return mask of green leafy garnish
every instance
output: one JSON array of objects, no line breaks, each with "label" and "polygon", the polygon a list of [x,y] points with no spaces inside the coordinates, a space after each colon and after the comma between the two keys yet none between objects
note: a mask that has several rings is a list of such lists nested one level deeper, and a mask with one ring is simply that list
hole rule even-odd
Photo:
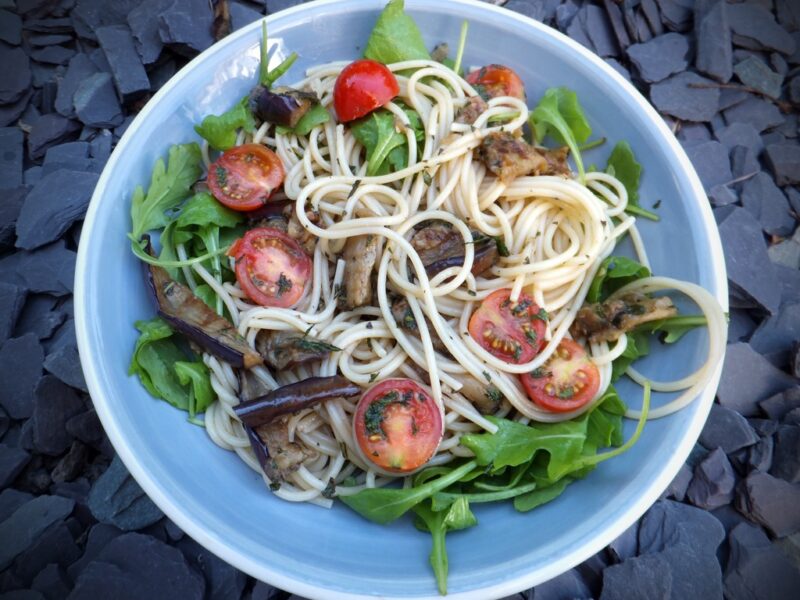
[{"label": "green leafy garnish", "polygon": [[140,185],[136,187],[131,205],[132,237],[137,242],[148,231],[165,227],[171,218],[165,212],[175,209],[189,195],[191,187],[202,173],[200,148],[195,143],[174,145],[170,148],[167,166],[162,159],[158,159],[154,167],[149,188],[146,193]]},{"label": "green leafy garnish", "polygon": [[193,196],[184,204],[176,221],[177,229],[186,230],[191,226],[200,227],[215,226],[221,228],[234,227],[244,220],[242,213],[231,210],[221,204],[209,192],[199,192]]},{"label": "green leafy garnish", "polygon": [[236,142],[237,131],[241,128],[248,132],[253,132],[255,128],[255,120],[248,105],[249,97],[246,96],[231,109],[220,115],[207,115],[200,124],[195,126],[195,131],[202,137],[207,140],[212,148],[219,151],[224,151],[234,146]]},{"label": "green leafy garnish", "polygon": [[624,185],[628,195],[628,204],[625,212],[657,221],[659,217],[654,213],[643,208],[639,204],[639,185],[642,168],[636,159],[628,142],[620,141],[615,146],[607,162],[606,172],[615,177]]},{"label": "green leafy garnish", "polygon": [[193,362],[179,361],[174,364],[174,369],[178,377],[179,382],[185,386],[190,385],[192,392],[190,395],[188,410],[190,417],[194,417],[198,413],[204,412],[209,405],[214,401],[214,392],[211,386],[208,368],[201,362]]},{"label": "green leafy garnish", "polygon": [[[365,148],[368,162],[367,175],[371,176],[380,175],[401,170],[407,166],[408,160],[408,143],[406,135],[397,131],[395,124],[395,115],[386,109],[380,109],[352,123],[351,131],[356,138]],[[404,107],[416,140],[421,141],[424,136],[424,131],[418,114],[409,108]]]},{"label": "green leafy garnish", "polygon": [[293,52],[276,67],[270,71],[268,64],[269,60],[267,39],[268,41],[266,19],[262,23],[262,38],[260,46],[260,71],[259,80],[260,84],[268,88],[279,78],[288,71],[288,70],[298,58],[297,52]]},{"label": "green leafy garnish", "polygon": [[430,60],[430,55],[427,50],[420,31],[413,19],[404,12],[404,0],[391,0],[382,11],[370,35],[364,51],[364,57],[386,64],[414,60]]},{"label": "green leafy garnish", "polygon": [[295,134],[302,136],[308,135],[315,126],[326,123],[331,120],[330,113],[321,104],[317,103],[310,108],[300,119],[295,126],[293,130]]},{"label": "green leafy garnish", "polygon": [[535,109],[530,113],[529,122],[535,141],[540,142],[548,135],[557,142],[568,146],[577,166],[582,181],[584,177],[584,168],[578,145],[586,142],[591,135],[591,128],[574,92],[565,87],[549,88]]},{"label": "green leafy garnish", "polygon": [[675,343],[689,331],[695,328],[707,325],[707,321],[704,315],[678,315],[671,317],[642,324],[638,329],[645,330],[657,335],[660,342],[668,344]]},{"label": "green leafy garnish", "polygon": [[633,259],[622,256],[611,256],[603,260],[593,280],[586,297],[587,302],[603,302],[615,291],[634,281],[650,276],[650,270]]}]

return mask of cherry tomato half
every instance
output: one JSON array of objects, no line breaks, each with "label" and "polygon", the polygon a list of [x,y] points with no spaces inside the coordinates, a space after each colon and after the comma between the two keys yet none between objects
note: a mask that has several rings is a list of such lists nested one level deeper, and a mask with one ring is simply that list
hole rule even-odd
[{"label": "cherry tomato half", "polygon": [[216,199],[229,208],[239,211],[249,211],[262,207],[268,200],[271,195],[283,182],[285,171],[280,158],[271,150],[259,144],[247,144],[232,148],[224,152],[209,168],[207,178],[207,185]]},{"label": "cherry tomato half", "polygon": [[248,231],[243,238],[236,241],[228,251],[228,255],[234,257],[236,278],[240,286],[251,300],[260,305],[286,308],[295,305],[303,296],[312,272],[312,261],[297,242],[282,231],[272,228],[256,228]]},{"label": "cherry tomato half", "polygon": [[555,412],[567,412],[580,408],[593,399],[599,388],[600,378],[598,369],[586,354],[585,350],[578,343],[564,338],[548,361],[530,374],[520,375],[521,382],[531,400],[540,407]]},{"label": "cherry tomato half", "polygon": [[506,96],[516,97],[524,101],[526,97],[523,83],[519,76],[510,68],[503,65],[492,64],[470,72],[465,79],[471,84],[481,96],[488,100],[495,97]]},{"label": "cherry tomato half", "polygon": [[443,423],[440,410],[428,392],[412,379],[394,378],[382,381],[368,389],[359,400],[354,417],[354,429],[355,437],[365,457],[379,467],[389,472],[404,473],[414,471],[429,461],[440,444],[443,434]]},{"label": "cherry tomato half", "polygon": [[547,316],[546,312],[537,305],[530,296],[521,293],[516,304],[510,301],[510,289],[502,289],[494,292],[484,299],[479,307],[471,316],[468,328],[470,335],[482,348],[503,361],[514,364],[521,364],[530,361],[539,353],[545,342],[544,338]]},{"label": "cherry tomato half", "polygon": [[399,94],[399,86],[394,74],[384,65],[373,60],[363,59],[355,61],[344,68],[339,75],[334,85],[334,105],[339,121],[348,122],[366,115],[376,109],[383,106]]}]

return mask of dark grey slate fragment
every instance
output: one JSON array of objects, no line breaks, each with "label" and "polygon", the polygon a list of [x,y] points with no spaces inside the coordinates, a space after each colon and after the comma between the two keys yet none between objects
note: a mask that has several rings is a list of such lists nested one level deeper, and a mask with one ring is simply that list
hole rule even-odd
[{"label": "dark grey slate fragment", "polygon": [[554,578],[539,585],[534,588],[534,595],[541,600],[558,600],[562,598],[581,598],[590,597],[591,593],[586,583],[577,569],[571,569]]},{"label": "dark grey slate fragment", "polygon": [[10,488],[0,491],[0,524],[14,513],[19,508],[34,497],[32,494]]},{"label": "dark grey slate fragment", "polygon": [[16,127],[9,127],[7,128],[0,128],[0,189],[6,189],[19,187],[23,182],[22,176],[23,170],[23,134],[22,130]]},{"label": "dark grey slate fragment", "polygon": [[776,264],[774,268],[781,290],[781,297],[783,302],[800,302],[800,270],[788,268],[782,265]]},{"label": "dark grey slate fragment", "polygon": [[[229,8],[231,20],[231,30],[235,31],[242,28],[252,22],[263,18],[263,13],[257,11],[248,6],[234,1],[229,4]],[[527,8],[534,6],[527,2],[521,2],[517,0],[513,0],[505,5],[506,8],[531,16],[524,11],[531,9]],[[537,3],[536,7],[540,7],[542,13],[546,5]],[[516,1],[516,6],[511,3]],[[543,20],[543,17],[537,20]]]},{"label": "dark grey slate fragment", "polygon": [[63,568],[52,562],[39,572],[33,580],[31,585],[31,589],[37,591],[43,595],[46,600],[59,600],[67,597],[72,586]]},{"label": "dark grey slate fragment", "polygon": [[25,288],[13,284],[0,281],[0,345],[4,344],[11,335],[13,331],[26,300],[27,292]]},{"label": "dark grey slate fragment", "polygon": [[55,108],[58,113],[66,117],[72,117],[74,113],[73,99],[75,92],[82,81],[91,75],[97,72],[97,68],[89,58],[87,54],[81,53],[74,56],[70,61],[66,72],[59,84],[55,102]]},{"label": "dark grey slate fragment", "polygon": [[[181,540],[177,545],[185,557],[190,566],[203,574],[206,583],[207,597],[217,600],[239,600],[247,581],[246,575],[232,566],[228,564],[190,538],[182,535]],[[166,527],[171,523],[167,520]]]},{"label": "dark grey slate fragment", "polygon": [[21,97],[16,101],[10,104],[4,104],[0,105],[0,127],[4,127],[16,123],[20,117],[26,110],[34,94],[33,88],[28,87]]},{"label": "dark grey slate fragment", "polygon": [[112,524],[125,531],[136,530],[152,524],[162,518],[163,514],[142,490],[130,475],[120,459],[116,457],[109,468],[94,484],[88,500],[90,509],[97,520],[104,523]]},{"label": "dark grey slate fragment", "polygon": [[65,455],[60,458],[50,475],[53,482],[58,483],[68,482],[76,478],[83,472],[90,455],[89,448],[79,441],[74,441]]},{"label": "dark grey slate fragment", "polygon": [[112,77],[107,73],[97,73],[88,77],[80,84],[73,97],[75,112],[79,120],[87,126],[98,128],[116,127],[122,123],[124,117],[112,81]]},{"label": "dark grey slate fragment", "polygon": [[16,226],[16,222],[30,188],[26,186],[20,186],[13,189],[4,190],[0,199],[0,250],[12,247],[15,238]]},{"label": "dark grey slate fragment", "polygon": [[28,40],[32,46],[39,47],[68,43],[72,41],[72,36],[64,34],[38,34],[36,35],[30,35]]},{"label": "dark grey slate fragment", "polygon": [[156,92],[174,76],[178,69],[176,62],[172,59],[163,62],[156,67],[149,71],[148,75],[151,83],[151,91]]},{"label": "dark grey slate fragment", "polygon": [[[578,11],[580,6],[576,0],[568,0],[557,7],[555,17],[556,25],[559,30],[564,31],[569,27]],[[280,3],[282,0],[273,0],[273,1],[267,4],[267,10],[268,14],[275,12],[281,9],[274,9],[270,8],[270,4]],[[282,1],[295,1],[293,0],[284,0]]]},{"label": "dark grey slate fragment", "polygon": [[83,218],[90,199],[99,176],[95,173],[80,172],[61,169],[43,177],[34,187],[28,195],[17,222],[17,238],[16,247],[31,250],[51,242],[62,236],[75,221]]},{"label": "dark grey slate fragment", "polygon": [[680,502],[684,501],[687,489],[693,477],[693,471],[685,464],[683,464],[677,474],[663,494],[661,498],[671,498]]},{"label": "dark grey slate fragment", "polygon": [[179,598],[187,600],[203,600],[205,588],[204,581],[198,573],[189,567],[180,551],[151,537],[135,533],[127,533],[111,541],[99,553],[96,560],[89,564],[81,573],[70,596],[69,600],[94,600],[98,598]]},{"label": "dark grey slate fragment", "polygon": [[56,496],[43,495],[32,499],[16,510],[13,514],[0,524],[0,539],[5,540],[0,546],[0,569],[5,569],[17,556],[28,548],[47,529],[53,524],[63,520],[73,511],[74,501]]},{"label": "dark grey slate fragment", "polygon": [[619,536],[615,540],[611,542],[607,548],[612,559],[616,562],[621,562],[638,554],[638,536],[639,522],[637,521],[627,529]]},{"label": "dark grey slate fragment", "polygon": [[96,559],[102,550],[113,540],[121,536],[124,532],[113,526],[102,523],[95,523],[89,530],[83,556],[68,567],[67,571],[72,580],[76,580],[85,567]]},{"label": "dark grey slate fragment", "polygon": [[626,28],[631,36],[633,41],[640,43],[646,42],[652,39],[653,35],[652,31],[648,24],[647,20],[641,12],[634,13],[630,12],[623,13],[623,19],[626,24]]},{"label": "dark grey slate fragment", "polygon": [[775,176],[775,179],[778,185],[792,185],[800,183],[800,146],[796,143],[783,143],[781,144],[770,144],[766,149],[766,160]]},{"label": "dark grey slate fragment", "polygon": [[728,185],[719,184],[712,187],[708,192],[708,196],[710,201],[713,206],[718,207],[730,205],[739,201],[739,197],[735,191]]},{"label": "dark grey slate fragment", "polygon": [[758,306],[771,313],[777,311],[781,301],[782,289],[776,285],[775,267],[769,259],[760,225],[747,210],[736,207],[728,207],[729,214],[718,224],[725,254],[727,272],[732,291],[747,299],[750,306]]},{"label": "dark grey slate fragment", "polygon": [[789,411],[800,408],[800,386],[794,386],[784,391],[774,395],[760,402],[759,405],[765,414],[774,421],[781,421]]},{"label": "dark grey slate fragment", "polygon": [[732,467],[724,451],[720,448],[716,448],[709,454],[707,458],[695,468],[694,476],[686,492],[686,497],[693,505],[707,510],[711,510],[730,503],[733,499],[736,480]]},{"label": "dark grey slate fragment", "polygon": [[631,76],[628,70],[620,63],[616,59],[612,58],[606,58],[605,61],[608,64],[628,81],[631,82]]},{"label": "dark grey slate fragment", "polygon": [[639,75],[644,81],[652,83],[661,81],[673,74],[685,70],[688,64],[688,57],[690,49],[688,39],[681,34],[670,32],[654,38],[644,44],[634,44],[627,49],[627,55],[636,67]]},{"label": "dark grey slate fragment", "polygon": [[800,339],[800,303],[787,303],[782,305],[778,313],[762,321],[750,340],[750,345],[757,351],[764,355],[776,365],[788,365],[789,354],[794,343]]},{"label": "dark grey slate fragment", "polygon": [[662,20],[667,27],[674,31],[686,31],[691,25],[693,0],[656,0],[660,10]]},{"label": "dark grey slate fragment", "polygon": [[[730,158],[731,172],[734,178],[739,181],[746,180],[757,174],[761,168],[756,156],[751,149],[743,146],[735,146],[730,154]],[[757,219],[760,218],[761,208],[761,202],[759,198],[754,205],[743,202],[743,206],[749,210]]]},{"label": "dark grey slate fragment", "polygon": [[781,87],[783,80],[783,76],[773,71],[762,61],[752,56],[751,56],[737,63],[734,67],[734,71],[743,84],[760,91],[772,98],[779,98],[781,91]]},{"label": "dark grey slate fragment", "polygon": [[730,150],[737,146],[743,146],[749,148],[758,156],[763,149],[763,143],[758,131],[749,123],[741,122],[734,122],[716,133],[716,138]]},{"label": "dark grey slate fragment", "polygon": [[635,597],[646,598],[650,600],[668,600],[672,599],[673,575],[670,562],[661,553],[629,558],[620,564],[608,567],[603,573],[603,585],[600,600],[630,600]]},{"label": "dark grey slate fragment", "polygon": [[106,162],[110,156],[112,143],[112,136],[109,130],[102,130],[90,141],[90,153],[93,159],[102,164]]},{"label": "dark grey slate fragment", "polygon": [[29,453],[20,448],[0,443],[0,489],[4,489],[9,486],[29,462],[31,457]]},{"label": "dark grey slate fragment", "polygon": [[26,550],[17,557],[13,567],[17,576],[28,585],[38,573],[49,564],[55,564],[64,567],[78,559],[81,553],[67,525],[63,523],[57,523],[48,529]]},{"label": "dark grey slate fragment", "polygon": [[47,46],[42,48],[37,48],[31,51],[30,55],[32,59],[41,63],[56,65],[62,65],[67,64],[76,53],[74,49],[63,47],[65,46]]},{"label": "dark grey slate fragment", "polygon": [[719,100],[719,89],[713,88],[698,88],[692,86],[713,84],[710,80],[690,72],[682,72],[652,86],[650,93],[650,99],[659,111],[686,121],[703,122],[711,120],[718,110]]},{"label": "dark grey slate fragment", "polygon": [[23,26],[24,30],[43,33],[69,33],[73,31],[71,19],[67,16],[62,18],[34,18],[25,20]]},{"label": "dark grey slate fragment", "polygon": [[748,449],[747,454],[747,462],[748,470],[752,470],[759,471],[764,473],[768,472],[772,465],[774,449],[774,438],[770,436],[762,439],[756,444]]},{"label": "dark grey slate fragment", "polygon": [[58,114],[53,113],[40,116],[34,124],[28,138],[28,155],[33,160],[43,157],[47,149],[72,137],[80,128],[79,124]]},{"label": "dark grey slate fragment", "polygon": [[0,274],[5,280],[28,288],[31,293],[47,293],[57,296],[62,296],[72,292],[72,288],[74,277],[75,252],[66,248],[64,241],[60,240],[49,245],[30,252],[20,251],[0,259]]},{"label": "dark grey slate fragment", "polygon": [[752,96],[747,92],[740,89],[735,89],[725,88],[720,91],[720,98],[719,109],[722,111],[743,101]]},{"label": "dark grey slate fragment", "polygon": [[190,56],[202,51],[211,46],[214,42],[211,32],[213,17],[211,10],[205,0],[188,0],[181,2],[176,2],[158,14],[159,26],[159,36],[163,43],[169,45],[177,52]]},{"label": "dark grey slate fragment", "polygon": [[96,448],[100,447],[105,438],[104,430],[93,408],[86,412],[79,414],[67,421],[66,428],[69,434],[79,440]]},{"label": "dark grey slate fragment", "polygon": [[83,374],[80,363],[77,347],[73,345],[68,345],[56,349],[48,353],[43,365],[45,370],[55,376],[64,383],[88,393],[88,389]]},{"label": "dark grey slate fragment", "polygon": [[72,21],[74,27],[79,36],[93,41],[97,41],[96,30],[105,26],[124,24],[128,13],[138,4],[139,0],[115,0],[111,3],[104,0],[78,0],[74,9],[71,13]]},{"label": "dark grey slate fragment", "polygon": [[57,308],[58,299],[44,294],[35,294],[28,297],[24,309],[20,315],[17,325],[14,332],[16,338],[27,333],[33,333],[41,340],[50,337],[66,318],[66,313]]},{"label": "dark grey slate fragment", "polygon": [[[800,483],[800,427],[793,425],[781,425],[774,437],[775,443],[771,468],[770,473],[787,481],[794,483]],[[797,409],[793,409],[786,416],[796,413]]]},{"label": "dark grey slate fragment", "polygon": [[791,79],[789,86],[789,96],[790,100],[796,104],[800,104],[800,76],[796,76]]},{"label": "dark grey slate fragment", "polygon": [[19,15],[7,10],[0,10],[0,40],[8,43],[12,45],[19,45],[22,40],[22,20]]},{"label": "dark grey slate fragment", "polygon": [[746,416],[755,416],[757,412],[758,402],[765,399],[794,385],[797,380],[775,367],[746,343],[739,342],[728,345],[720,384],[717,394],[720,404],[737,411]]},{"label": "dark grey slate fragment", "polygon": [[89,153],[90,148],[88,143],[84,141],[78,141],[76,142],[71,142],[51,147],[47,152],[42,166],[41,175],[43,177],[61,169],[65,169],[73,171],[100,173],[104,163],[91,157]]},{"label": "dark grey slate fragment", "polygon": [[744,417],[735,411],[715,403],[712,405],[710,413],[699,439],[700,443],[707,448],[720,448],[727,454],[754,444],[760,439]]},{"label": "dark grey slate fragment", "polygon": [[773,600],[779,598],[792,598],[800,587],[800,572],[774,544],[769,539],[760,528],[751,524],[743,523],[734,528],[728,539],[730,549],[729,558],[724,581],[725,597],[730,600]]},{"label": "dark grey slate fragment", "polygon": [[800,485],[794,484],[768,474],[753,471],[745,480],[737,498],[737,509],[754,521],[762,525],[777,537],[783,537],[800,531]]},{"label": "dark grey slate fragment", "polygon": [[757,325],[745,310],[733,309],[729,311],[728,342],[747,341]]},{"label": "dark grey slate fragment", "polygon": [[160,14],[171,4],[173,0],[144,0],[128,14],[127,21],[132,33],[137,51],[143,63],[147,66],[157,61],[161,53],[163,46],[158,30],[158,19],[153,16]]},{"label": "dark grey slate fragment", "polygon": [[688,156],[707,192],[715,186],[728,183],[733,179],[728,149],[718,141],[707,141],[685,147]]},{"label": "dark grey slate fragment", "polygon": [[30,61],[26,53],[20,48],[10,48],[3,45],[0,49],[0,60],[4,66],[4,75],[0,80],[0,104],[8,104],[20,99],[24,95],[31,83],[31,77]]},{"label": "dark grey slate fragment", "polygon": [[765,49],[778,51],[787,54],[792,54],[795,50],[795,43],[790,34],[776,23],[773,16],[769,10],[751,3],[731,4],[727,7],[730,26],[733,33],[733,41],[740,46],[757,50]]},{"label": "dark grey slate fragment", "polygon": [[124,25],[97,28],[96,33],[100,45],[110,66],[118,92],[124,98],[131,97],[149,91],[150,87],[149,79],[135,48],[131,31]]},{"label": "dark grey slate fragment", "polygon": [[44,357],[42,348],[37,337],[31,333],[17,338],[7,340],[0,349],[0,403],[8,414],[15,419],[29,418],[33,414],[34,396],[34,390],[41,377],[41,363]]},{"label": "dark grey slate fragment", "polygon": [[632,41],[626,29],[621,9],[617,4],[610,0],[603,0],[603,8],[605,9],[609,22],[617,43],[617,47],[622,51],[631,45]]},{"label": "dark grey slate fragment", "polygon": [[682,141],[711,141],[711,134],[707,126],[701,123],[685,123],[687,124],[682,124],[677,134],[678,139]]},{"label": "dark grey slate fragment", "polygon": [[38,452],[52,456],[58,456],[68,449],[72,441],[71,437],[66,429],[66,422],[71,418],[84,410],[84,403],[78,394],[72,389],[51,375],[46,375],[39,381],[34,394],[34,408],[32,417],[33,437],[34,447]]},{"label": "dark grey slate fragment", "polygon": [[786,197],[770,176],[762,171],[749,179],[743,184],[741,196],[743,204],[760,222],[764,231],[770,234],[782,236],[791,235],[797,223],[790,212],[790,207]]},{"label": "dark grey slate fragment", "polygon": [[752,96],[750,98],[724,111],[724,118],[728,124],[739,122],[748,123],[752,126],[759,132],[782,124],[783,118],[778,108],[772,102]]}]

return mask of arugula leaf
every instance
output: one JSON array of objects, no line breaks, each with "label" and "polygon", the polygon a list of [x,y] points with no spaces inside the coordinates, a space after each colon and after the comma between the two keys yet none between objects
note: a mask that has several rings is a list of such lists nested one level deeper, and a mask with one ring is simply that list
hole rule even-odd
[{"label": "arugula leaf", "polygon": [[[356,138],[365,148],[368,161],[367,175],[371,176],[384,174],[405,168],[408,161],[408,151],[406,135],[397,131],[395,127],[395,115],[386,109],[380,109],[352,123],[351,131]],[[411,109],[403,107],[407,114],[416,139],[420,141],[424,135],[419,115]]]},{"label": "arugula leaf", "polygon": [[191,390],[189,399],[188,410],[190,417],[194,417],[198,413],[204,412],[209,405],[214,401],[214,393],[210,381],[210,376],[208,368],[202,361],[193,362],[179,361],[174,363],[174,369],[180,383],[185,386],[190,385]]},{"label": "arugula leaf", "polygon": [[648,268],[634,260],[623,256],[610,256],[603,260],[587,293],[586,302],[604,302],[613,292],[632,282],[645,277],[649,277],[651,273]]},{"label": "arugula leaf", "polygon": [[430,55],[427,50],[420,31],[413,19],[404,12],[404,0],[391,0],[382,11],[370,35],[364,51],[364,57],[386,64],[420,59],[429,60]]},{"label": "arugula leaf", "polygon": [[146,194],[141,186],[136,186],[131,207],[132,229],[132,237],[138,241],[145,232],[165,227],[169,221],[166,211],[176,208],[189,194],[190,188],[202,174],[200,148],[194,143],[189,144],[174,145],[170,148],[167,166],[165,166],[163,159],[159,159],[155,164],[148,190]]},{"label": "arugula leaf", "polygon": [[191,226],[203,227],[213,225],[221,228],[234,227],[244,220],[242,213],[231,210],[221,204],[209,192],[199,192],[190,198],[183,206],[181,212],[176,221],[176,226],[183,230]]},{"label": "arugula leaf", "polygon": [[653,220],[658,221],[658,215],[641,207],[638,202],[639,194],[640,177],[642,169],[641,165],[636,160],[630,145],[626,141],[621,141],[616,144],[609,157],[605,172],[617,178],[624,186],[628,195],[628,204],[626,208],[626,212]]},{"label": "arugula leaf", "polygon": [[415,525],[420,530],[430,532],[432,537],[432,548],[429,559],[435,574],[440,594],[446,595],[447,591],[446,583],[448,571],[448,561],[445,544],[446,532],[464,529],[477,525],[477,520],[469,508],[469,502],[463,497],[455,501],[447,510],[435,512],[427,502],[420,503],[413,509],[416,514]]},{"label": "arugula leaf", "polygon": [[446,488],[474,469],[476,461],[469,461],[433,480],[411,488],[369,488],[348,496],[340,496],[342,502],[367,519],[379,523],[384,524],[395,520],[423,501],[429,499],[433,494]]},{"label": "arugula leaf", "polygon": [[207,305],[214,310],[216,309],[216,301],[217,297],[216,294],[208,284],[203,283],[199,285],[194,289],[193,293]]},{"label": "arugula leaf", "polygon": [[536,141],[540,142],[549,135],[558,143],[568,145],[577,167],[582,181],[585,173],[579,147],[584,142],[591,136],[591,128],[574,92],[565,87],[549,88],[539,103],[530,114],[529,123]]},{"label": "arugula leaf", "polygon": [[300,119],[295,126],[293,130],[295,134],[302,136],[308,135],[315,126],[329,122],[331,118],[330,114],[325,107],[318,103],[310,108]]},{"label": "arugula leaf", "polygon": [[652,334],[658,334],[659,341],[663,343],[670,344],[677,342],[680,339],[689,331],[698,327],[707,325],[707,321],[704,315],[679,315],[643,324],[636,329],[649,332]]},{"label": "arugula leaf", "polygon": [[626,408],[624,404],[613,386],[609,386],[596,407],[590,413],[587,426],[587,435],[584,451],[587,449],[586,445],[590,445],[595,451],[599,448],[611,446],[620,446],[623,442],[623,436],[622,421]]},{"label": "arugula leaf", "polygon": [[514,508],[520,512],[527,512],[558,497],[572,481],[572,479],[565,477],[548,486],[520,495],[514,498]]},{"label": "arugula leaf", "polygon": [[616,359],[612,362],[612,372],[611,381],[616,382],[625,372],[631,364],[640,358],[649,354],[649,345],[647,333],[635,330],[627,333],[627,345],[625,351]]},{"label": "arugula leaf", "polygon": [[246,96],[228,111],[219,115],[207,115],[200,124],[194,127],[195,131],[202,137],[208,141],[212,148],[219,151],[224,151],[234,146],[236,141],[237,131],[241,128],[248,132],[253,132],[255,128],[255,121],[248,104],[250,98]]}]

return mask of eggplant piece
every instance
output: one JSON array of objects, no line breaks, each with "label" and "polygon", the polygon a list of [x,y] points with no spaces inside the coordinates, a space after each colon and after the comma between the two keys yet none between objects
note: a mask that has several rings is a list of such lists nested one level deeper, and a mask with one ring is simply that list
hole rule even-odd
[{"label": "eggplant piece", "polygon": [[618,298],[610,299],[603,303],[592,303],[584,305],[578,312],[570,328],[571,335],[577,338],[588,338],[591,342],[616,341],[623,334],[645,323],[671,317],[677,315],[677,310],[670,298],[666,296],[653,298],[640,293],[629,293]]},{"label": "eggplant piece", "polygon": [[249,101],[250,107],[255,116],[264,121],[293,129],[297,123],[313,105],[317,104],[319,100],[316,94],[285,87],[277,87],[272,90],[259,84],[251,93]]},{"label": "eggplant piece", "polygon": [[568,148],[564,147],[551,150],[538,148],[529,144],[524,140],[508,132],[494,132],[486,136],[477,150],[477,155],[484,163],[488,170],[505,182],[509,182],[520,176],[531,175],[569,175],[570,171],[567,162]]},{"label": "eggplant piece", "polygon": [[264,395],[242,403],[233,408],[238,418],[247,426],[254,428],[268,423],[279,417],[310,407],[319,402],[334,398],[355,396],[361,393],[361,388],[340,375],[329,377],[313,377],[276,389]]},{"label": "eggplant piece", "polygon": [[455,121],[456,123],[473,124],[480,115],[488,109],[488,105],[480,95],[471,97],[468,101],[457,113]]},{"label": "eggplant piece", "polygon": [[464,384],[458,392],[473,404],[481,414],[488,415],[493,415],[498,411],[502,403],[503,397],[498,388],[491,383],[487,384],[479,381],[468,374],[455,376]]},{"label": "eggplant piece", "polygon": [[229,363],[232,367],[248,369],[264,363],[262,357],[248,345],[246,341],[229,321],[218,315],[202,301],[186,286],[170,278],[166,270],[159,266],[147,265],[149,285],[158,307],[158,314],[173,327],[206,351]]},{"label": "eggplant piece", "polygon": [[332,352],[341,350],[330,344],[307,336],[301,333],[291,332],[262,330],[256,337],[256,348],[269,366],[279,370],[293,367],[297,365],[325,358]]},{"label": "eggplant piece", "polygon": [[348,238],[343,249],[343,257],[345,261],[345,268],[344,279],[346,288],[344,297],[340,299],[340,304],[343,308],[352,309],[372,303],[372,275],[377,261],[380,241],[379,236],[368,234]]},{"label": "eggplant piece", "polygon": [[[284,209],[282,214],[287,220],[287,226],[286,233],[292,238],[300,244],[309,256],[313,257],[318,238],[304,227],[297,216],[294,203]],[[319,226],[322,222],[321,216],[318,212],[311,210],[306,210],[306,216],[312,224]]]},{"label": "eggplant piece", "polygon": [[[463,265],[465,258],[465,248],[463,238],[460,233],[448,224],[442,221],[429,221],[416,231],[410,242],[419,255],[429,277],[433,277],[446,268]],[[477,232],[472,232],[475,253],[471,273],[476,276],[481,274],[495,264],[499,256],[496,241]]]}]

